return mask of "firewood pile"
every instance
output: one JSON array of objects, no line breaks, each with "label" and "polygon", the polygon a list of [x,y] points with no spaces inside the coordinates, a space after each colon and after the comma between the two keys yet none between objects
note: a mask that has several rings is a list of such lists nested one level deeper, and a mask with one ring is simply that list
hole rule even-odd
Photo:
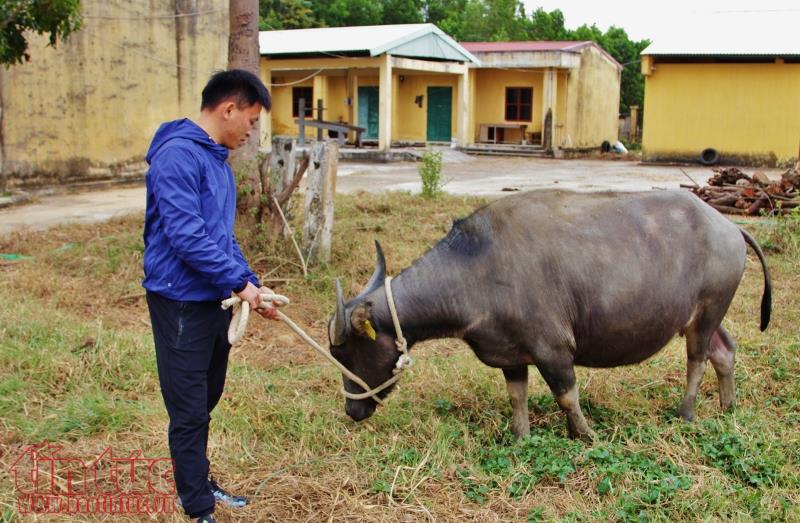
[{"label": "firewood pile", "polygon": [[793,169],[787,170],[778,181],[772,181],[763,172],[756,172],[751,176],[734,167],[712,169],[715,174],[709,179],[707,186],[685,185],[680,186],[689,189],[714,208],[723,213],[745,215],[776,214],[786,214],[796,207],[800,207],[800,171]]}]

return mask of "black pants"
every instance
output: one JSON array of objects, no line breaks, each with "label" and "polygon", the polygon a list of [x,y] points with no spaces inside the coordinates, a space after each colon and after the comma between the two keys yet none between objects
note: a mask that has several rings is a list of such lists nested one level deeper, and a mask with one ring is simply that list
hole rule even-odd
[{"label": "black pants", "polygon": [[191,518],[213,513],[215,500],[208,484],[209,464],[206,454],[210,416],[223,392],[230,346],[227,340],[227,332],[232,312],[222,310],[219,302],[184,302],[171,300],[152,292],[146,292],[155,344],[160,387],[169,418],[169,446],[174,465],[174,475],[177,491],[185,511]]}]

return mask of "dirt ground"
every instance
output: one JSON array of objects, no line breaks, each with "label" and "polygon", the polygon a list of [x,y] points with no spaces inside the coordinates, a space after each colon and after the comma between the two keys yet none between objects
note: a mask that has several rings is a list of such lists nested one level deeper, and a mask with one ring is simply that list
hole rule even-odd
[{"label": "dirt ground", "polygon": [[[586,191],[633,191],[657,188],[678,188],[681,183],[691,183],[681,169],[699,183],[703,184],[712,173],[710,168],[642,165],[638,162],[584,159],[570,160],[484,156],[473,156],[446,149],[444,155],[443,176],[446,182],[445,190],[451,194],[484,196],[509,194],[513,191],[552,188]],[[0,210],[0,236],[21,229],[41,230],[66,222],[94,222],[142,211],[145,205],[145,188],[141,186],[36,198],[32,203]],[[420,187],[417,163],[405,162],[380,164],[351,162],[341,162],[339,168],[337,192],[351,193],[361,190],[372,192],[399,190],[417,192]],[[775,170],[766,174],[778,176],[779,172]]]}]

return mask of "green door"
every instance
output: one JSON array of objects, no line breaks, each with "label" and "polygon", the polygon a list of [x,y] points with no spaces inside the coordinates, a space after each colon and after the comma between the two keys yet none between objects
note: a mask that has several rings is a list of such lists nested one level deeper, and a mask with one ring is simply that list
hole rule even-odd
[{"label": "green door", "polygon": [[452,135],[451,129],[452,107],[452,87],[428,87],[427,134],[427,141],[450,142]]},{"label": "green door", "polygon": [[358,125],[367,129],[361,138],[365,139],[378,139],[379,107],[379,88],[375,86],[358,87]]}]

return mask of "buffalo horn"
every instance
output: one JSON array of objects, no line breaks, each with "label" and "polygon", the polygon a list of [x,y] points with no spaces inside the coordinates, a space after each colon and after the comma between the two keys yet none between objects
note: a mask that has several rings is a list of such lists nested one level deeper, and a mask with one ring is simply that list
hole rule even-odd
[{"label": "buffalo horn", "polygon": [[358,299],[363,297],[380,287],[384,283],[386,270],[385,257],[381,246],[379,242],[375,239],[376,255],[376,267],[371,277],[364,288],[355,299]]}]

